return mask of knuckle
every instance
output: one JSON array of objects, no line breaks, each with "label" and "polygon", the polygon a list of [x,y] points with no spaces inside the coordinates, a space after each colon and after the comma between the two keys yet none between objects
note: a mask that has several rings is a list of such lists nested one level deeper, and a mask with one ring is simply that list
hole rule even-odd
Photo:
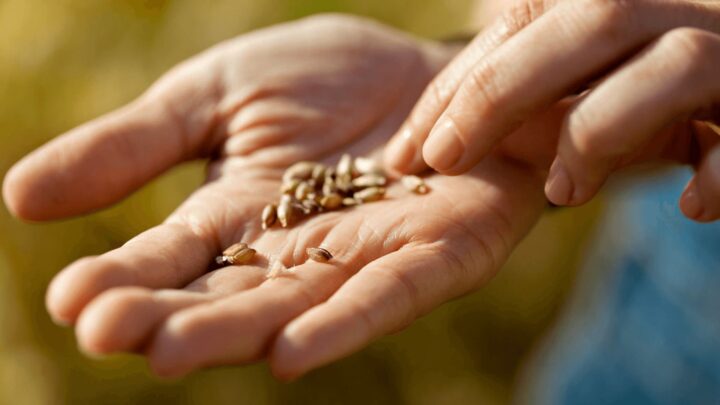
[{"label": "knuckle", "polygon": [[497,85],[499,78],[499,72],[491,63],[484,61],[471,70],[465,83],[462,90],[464,99],[471,103],[471,108],[473,112],[483,118],[490,118],[497,114],[500,105],[503,105],[503,100]]},{"label": "knuckle", "polygon": [[510,33],[514,33],[518,32],[531,23],[542,14],[543,14],[546,8],[546,1],[540,0],[524,0],[522,1],[516,2],[500,17],[503,27]]},{"label": "knuckle", "polygon": [[434,107],[439,107],[445,104],[445,100],[448,100],[452,95],[450,87],[446,85],[441,76],[434,80],[430,82],[423,97],[423,101],[429,104]]},{"label": "knuckle", "polygon": [[705,61],[708,56],[717,51],[719,47],[717,38],[713,35],[702,30],[693,28],[684,27],[672,30],[665,34],[659,41],[659,46],[666,48],[675,55],[683,60],[694,62],[700,62]]},{"label": "knuckle", "polygon": [[608,148],[608,144],[603,133],[597,129],[592,120],[582,109],[577,109],[569,114],[567,121],[567,128],[569,135],[569,140],[573,153],[584,159],[588,159],[592,157],[601,157],[613,154]]},{"label": "knuckle", "polygon": [[636,18],[639,14],[642,1],[638,0],[585,0],[585,1],[574,2],[575,8],[573,16],[578,24],[586,25],[586,21],[589,19],[597,29],[599,35],[613,42],[625,41],[627,37],[636,27]]}]

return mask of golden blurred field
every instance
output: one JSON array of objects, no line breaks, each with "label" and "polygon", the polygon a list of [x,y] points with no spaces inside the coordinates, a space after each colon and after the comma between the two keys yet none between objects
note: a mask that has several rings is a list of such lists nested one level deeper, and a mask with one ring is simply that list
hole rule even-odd
[{"label": "golden blurred field", "polygon": [[[177,169],[111,209],[82,218],[46,224],[28,224],[12,219],[3,206],[0,218],[0,404],[138,404],[149,403],[226,404],[274,404],[297,403],[327,404],[408,403],[413,404],[506,403],[511,399],[517,372],[553,319],[571,283],[580,258],[582,243],[592,226],[598,207],[548,213],[497,278],[481,292],[444,306],[400,334],[383,339],[362,352],[288,385],[274,381],[264,365],[204,371],[174,383],[153,378],[140,357],[118,356],[101,360],[86,359],[77,351],[72,330],[53,325],[44,310],[43,293],[53,274],[78,257],[100,253],[117,246],[138,232],[162,220],[202,179],[203,165],[196,162]],[[405,0],[103,0],[0,0],[0,132],[0,169],[3,173],[20,157],[57,134],[131,100],[163,72],[176,63],[221,40],[266,25],[319,12],[334,11],[366,15],[425,37],[438,38],[464,30],[471,0],[416,2]]]}]

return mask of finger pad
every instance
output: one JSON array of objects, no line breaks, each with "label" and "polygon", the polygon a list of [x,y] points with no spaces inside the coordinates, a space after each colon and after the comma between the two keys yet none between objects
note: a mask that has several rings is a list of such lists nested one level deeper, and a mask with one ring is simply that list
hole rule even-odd
[{"label": "finger pad", "polygon": [[26,158],[18,163],[9,170],[5,177],[3,184],[3,196],[5,203],[12,215],[25,220],[38,221],[53,219],[55,216],[49,214],[45,208],[44,200],[46,199],[44,190],[48,189],[43,183],[43,177],[37,175],[32,160]]},{"label": "finger pad", "polygon": [[82,310],[92,299],[100,293],[112,287],[128,283],[124,274],[110,271],[96,264],[97,259],[93,257],[87,257],[79,260],[70,265],[53,279],[48,289],[46,297],[46,305],[49,312],[56,322],[64,324],[73,324]]}]

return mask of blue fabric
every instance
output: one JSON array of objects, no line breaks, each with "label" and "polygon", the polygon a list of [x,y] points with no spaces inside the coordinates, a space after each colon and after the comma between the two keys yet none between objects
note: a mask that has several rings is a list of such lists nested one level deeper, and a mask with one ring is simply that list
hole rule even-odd
[{"label": "blue fabric", "polygon": [[698,224],[684,218],[677,207],[677,200],[691,174],[687,171],[677,171],[623,190],[620,197],[609,206],[608,219],[579,287],[578,296],[571,304],[577,306],[563,320],[542,362],[534,391],[539,403],[580,404],[720,404],[720,223]]}]

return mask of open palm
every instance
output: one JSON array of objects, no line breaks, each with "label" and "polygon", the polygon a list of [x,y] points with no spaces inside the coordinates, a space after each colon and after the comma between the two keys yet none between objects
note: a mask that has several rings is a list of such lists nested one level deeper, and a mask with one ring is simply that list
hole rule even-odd
[{"label": "open palm", "polygon": [[[154,370],[163,375],[181,375],[199,367],[252,362],[267,357],[276,376],[288,379],[359,349],[376,337],[398,330],[441,303],[475,289],[490,278],[539,216],[543,205],[541,170],[528,158],[496,153],[468,174],[456,177],[428,177],[431,194],[418,196],[391,185],[386,200],[309,218],[288,229],[261,230],[259,216],[265,204],[277,200],[282,171],[298,160],[336,161],[342,153],[376,155],[406,116],[430,79],[449,59],[452,53],[437,44],[423,43],[374,23],[350,17],[321,16],[258,31],[221,44],[172,70],[139,99],[128,106],[59,137],[21,161],[6,177],[4,192],[9,207],[20,217],[45,221],[108,206],[182,160],[209,158],[208,180],[164,222],[109,253],[76,261],[57,276],[48,290],[48,309],[57,321],[76,325],[80,345],[89,352],[137,351],[146,353]],[[209,270],[209,264],[221,249],[240,240],[258,250],[258,258],[249,265]],[[330,263],[307,262],[306,247],[323,246],[336,256]],[[270,265],[288,268],[279,277],[266,278]]]}]

